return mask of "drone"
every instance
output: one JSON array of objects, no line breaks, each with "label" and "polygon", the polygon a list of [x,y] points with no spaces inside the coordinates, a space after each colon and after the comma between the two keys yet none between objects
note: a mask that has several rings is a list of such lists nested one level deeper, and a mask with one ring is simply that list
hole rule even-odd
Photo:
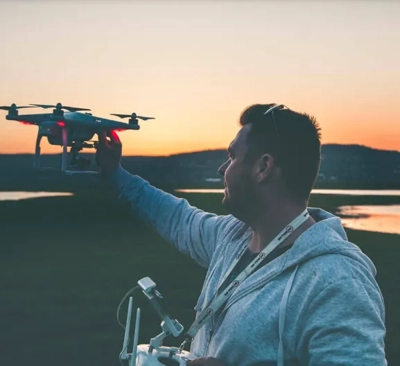
[{"label": "drone", "polygon": [[[91,109],[67,106],[63,106],[60,102],[55,105],[39,104],[30,104],[27,106],[18,106],[14,103],[10,106],[0,106],[0,109],[8,111],[6,119],[16,121],[26,125],[34,125],[38,126],[33,167],[36,170],[40,170],[40,145],[42,137],[47,137],[49,144],[62,147],[61,171],[66,174],[89,173],[99,173],[96,171],[87,170],[90,165],[90,160],[81,156],[79,153],[83,148],[96,148],[99,141],[92,141],[93,136],[99,132],[103,132],[133,130],[140,130],[139,119],[144,121],[156,118],[153,117],[138,116],[136,113],[126,114],[120,114],[112,113],[111,115],[121,118],[129,118],[128,123],[121,122],[94,116],[88,112]],[[53,108],[52,113],[29,114],[20,115],[18,110],[25,108],[42,108],[44,109]],[[68,147],[70,147],[69,154],[70,158],[68,162]]]}]

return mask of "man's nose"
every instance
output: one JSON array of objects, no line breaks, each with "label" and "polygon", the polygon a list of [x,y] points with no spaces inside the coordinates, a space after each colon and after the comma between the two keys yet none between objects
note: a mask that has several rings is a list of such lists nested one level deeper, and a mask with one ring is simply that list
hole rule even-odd
[{"label": "man's nose", "polygon": [[222,175],[223,176],[224,176],[226,169],[226,163],[225,163],[221,165],[218,170],[218,174]]}]

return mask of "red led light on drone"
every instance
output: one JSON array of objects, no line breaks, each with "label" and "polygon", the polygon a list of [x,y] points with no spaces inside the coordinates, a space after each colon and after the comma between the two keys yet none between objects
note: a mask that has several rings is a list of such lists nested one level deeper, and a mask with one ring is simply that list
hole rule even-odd
[{"label": "red led light on drone", "polygon": [[32,125],[34,124],[29,122],[23,121],[17,121],[25,125]]},{"label": "red led light on drone", "polygon": [[65,123],[61,121],[58,121],[57,124],[61,127],[65,127]]}]

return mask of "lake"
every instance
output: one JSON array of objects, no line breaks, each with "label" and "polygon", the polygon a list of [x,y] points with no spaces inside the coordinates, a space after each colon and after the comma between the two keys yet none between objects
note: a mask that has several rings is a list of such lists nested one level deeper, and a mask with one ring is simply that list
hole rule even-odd
[{"label": "lake", "polygon": [[19,191],[9,191],[5,192],[0,192],[0,201],[19,200],[35,198],[47,197],[62,196],[71,196],[74,194],[67,192],[39,192]]},{"label": "lake", "polygon": [[[341,218],[344,226],[349,228],[377,232],[400,234],[400,205],[356,205],[354,206],[342,206],[338,208],[339,210],[338,214]],[[360,196],[364,195],[375,196],[400,196],[400,190],[330,190],[314,189],[311,194],[348,195],[355,195]],[[17,200],[46,197],[68,196],[72,196],[74,193],[66,192],[40,192],[17,191],[13,192],[0,192],[0,201]],[[193,193],[216,193],[223,194],[224,189],[177,189],[176,192]]]},{"label": "lake", "polygon": [[[365,196],[400,196],[400,190],[361,190],[339,189],[314,189],[311,194],[338,195]],[[222,194],[224,193],[224,189],[176,189],[175,192],[190,193],[217,193]]]},{"label": "lake", "polygon": [[[348,228],[359,230],[387,233],[400,234],[400,205],[356,205],[352,206],[340,206],[338,214],[341,218],[343,225]],[[313,189],[312,194],[344,195],[357,196],[400,196],[400,190],[352,190],[330,189]],[[224,189],[177,189],[176,192],[191,193],[214,193],[223,194]]]},{"label": "lake", "polygon": [[343,225],[346,227],[358,230],[363,230],[376,232],[400,234],[400,205],[357,205],[355,206],[342,206],[338,208],[339,210],[338,214],[341,218]]}]

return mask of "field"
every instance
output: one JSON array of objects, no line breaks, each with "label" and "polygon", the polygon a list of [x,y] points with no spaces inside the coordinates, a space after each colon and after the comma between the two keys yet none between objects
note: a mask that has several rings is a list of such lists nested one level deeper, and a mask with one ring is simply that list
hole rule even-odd
[{"label": "field", "polygon": [[[167,244],[157,235],[132,217],[128,208],[116,200],[115,193],[100,185],[97,189],[83,189],[72,197],[45,198],[20,201],[0,202],[1,279],[0,320],[0,364],[5,366],[36,365],[78,366],[83,365],[102,366],[118,365],[118,355],[121,350],[124,330],[117,324],[116,309],[124,294],[135,285],[140,278],[148,276],[153,279],[173,310],[173,315],[187,328],[193,319],[195,303],[206,271]],[[386,320],[388,332],[386,342],[389,365],[400,364],[400,305],[398,261],[400,257],[400,236],[394,235],[347,230],[350,239],[372,258],[378,270],[378,280],[385,298],[387,315]],[[149,339],[160,332],[160,321],[142,294],[135,293],[133,306],[142,308],[142,323],[139,343],[148,343]],[[310,204],[333,211],[337,205],[364,203],[399,203],[399,198],[374,198],[356,197],[314,196]],[[178,194],[188,199],[194,205],[208,211],[224,214],[220,194]],[[167,338],[165,344],[178,345],[182,339]],[[121,310],[120,318],[125,324],[126,302]]]}]

